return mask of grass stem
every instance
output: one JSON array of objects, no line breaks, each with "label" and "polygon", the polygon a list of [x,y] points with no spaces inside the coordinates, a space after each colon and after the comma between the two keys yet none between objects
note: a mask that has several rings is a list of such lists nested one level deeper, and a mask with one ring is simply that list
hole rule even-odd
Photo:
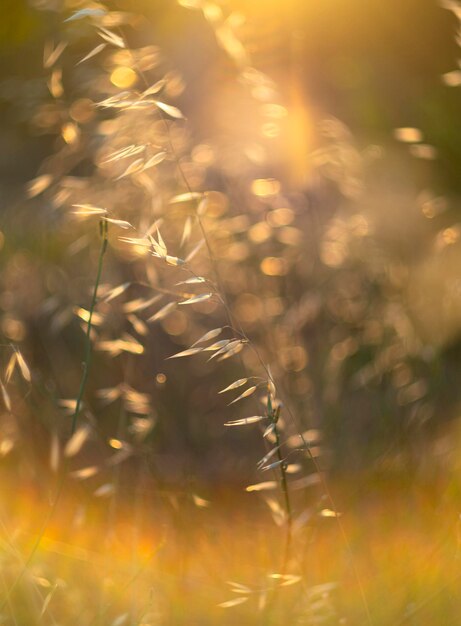
[{"label": "grass stem", "polygon": [[[99,256],[97,274],[90,306],[87,326],[86,339],[85,358],[83,366],[83,373],[77,398],[76,406],[72,422],[71,435],[75,432],[77,422],[77,418],[80,408],[88,377],[91,358],[91,336],[92,320],[93,314],[97,300],[97,295],[102,273],[104,255],[107,249],[108,237],[108,231],[107,222],[101,221],[100,225],[102,240]],[[9,602],[14,591],[24,576],[32,560],[40,546],[47,529],[63,492],[67,474],[65,464],[62,470],[53,500],[34,543],[21,569],[0,603],[0,614]]]},{"label": "grass stem", "polygon": [[108,226],[106,221],[102,219],[100,226],[102,241],[99,254],[97,274],[93,290],[92,300],[91,300],[87,325],[85,348],[85,354],[83,364],[83,370],[79,390],[77,397],[75,409],[72,418],[71,435],[75,433],[80,409],[89,374],[92,352],[91,340],[92,320],[94,311],[97,301],[97,295],[100,283],[102,272],[104,256],[107,249],[108,237]]}]

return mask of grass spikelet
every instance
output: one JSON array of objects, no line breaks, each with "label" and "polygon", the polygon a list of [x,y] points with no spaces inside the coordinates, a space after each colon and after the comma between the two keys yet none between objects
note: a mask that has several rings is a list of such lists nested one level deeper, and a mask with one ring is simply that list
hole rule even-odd
[{"label": "grass spikelet", "polygon": [[53,178],[50,174],[44,174],[34,179],[27,184],[26,191],[28,197],[33,198],[41,194],[52,184]]},{"label": "grass spikelet", "polygon": [[246,597],[238,597],[218,604],[219,607],[224,608],[231,608],[242,604],[246,602],[250,598]]},{"label": "grass spikelet", "polygon": [[224,425],[230,427],[234,427],[238,426],[254,424],[263,420],[266,419],[265,416],[250,416],[252,417],[243,418],[227,422],[226,421]]},{"label": "grass spikelet", "polygon": [[183,301],[178,302],[178,305],[187,305],[199,303],[203,302],[211,298],[214,294],[212,293],[204,293],[206,294],[202,294],[194,296],[193,296]]},{"label": "grass spikelet", "polygon": [[187,356],[191,356],[199,353],[203,351],[203,349],[201,348],[190,348],[188,349],[175,354],[168,357],[168,359],[185,357]]},{"label": "grass spikelet", "polygon": [[73,434],[66,444],[64,450],[64,456],[67,458],[73,457],[79,453],[83,446],[89,438],[91,432],[89,426],[82,426]]},{"label": "grass spikelet", "polygon": [[236,398],[229,403],[229,405],[231,405],[241,400],[250,396],[256,391],[257,387],[258,386],[251,386],[243,392]]},{"label": "grass spikelet", "polygon": [[3,401],[5,406],[8,411],[12,411],[12,406],[10,397],[6,388],[2,382],[0,380],[0,385]]},{"label": "grass spikelet", "polygon": [[183,114],[178,108],[159,101],[154,101],[155,105],[161,110],[169,116],[176,119],[184,119],[184,115]]},{"label": "grass spikelet", "polygon": [[247,383],[249,379],[247,378],[243,378],[235,381],[223,389],[218,392],[220,394],[237,388]]},{"label": "grass spikelet", "polygon": [[205,343],[215,338],[221,334],[224,329],[222,328],[224,327],[219,327],[208,331],[193,343],[191,347],[193,347],[201,343]]}]

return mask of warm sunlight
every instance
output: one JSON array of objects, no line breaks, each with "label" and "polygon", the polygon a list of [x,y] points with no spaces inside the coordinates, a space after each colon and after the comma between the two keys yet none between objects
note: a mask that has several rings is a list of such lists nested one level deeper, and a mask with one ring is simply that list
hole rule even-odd
[{"label": "warm sunlight", "polygon": [[142,0],[9,0],[2,13],[0,45],[0,335],[0,625],[11,626],[458,626],[460,613],[461,357],[460,50],[461,4],[456,0],[321,1],[179,0],[159,3]]}]

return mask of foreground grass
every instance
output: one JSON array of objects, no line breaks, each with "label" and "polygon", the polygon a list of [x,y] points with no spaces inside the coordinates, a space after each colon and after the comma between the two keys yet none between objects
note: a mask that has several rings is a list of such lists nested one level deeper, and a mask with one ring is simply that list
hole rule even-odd
[{"label": "foreground grass", "polygon": [[[363,602],[352,570],[356,569],[367,598],[373,625],[404,624],[456,624],[461,606],[459,587],[460,568],[457,540],[456,507],[437,507],[420,493],[411,495],[394,486],[363,493],[355,504],[348,503],[341,520],[351,551],[341,539],[336,519],[314,517],[294,535],[295,572],[291,582],[273,592],[281,536],[262,503],[231,489],[210,494],[210,505],[182,492],[157,493],[144,485],[131,494],[119,494],[118,502],[89,500],[84,494],[65,496],[25,577],[10,598],[1,623],[29,626],[37,624],[189,625],[242,624],[367,624]],[[1,525],[3,590],[8,589],[24,562],[49,503],[40,494],[22,491],[15,499],[8,498],[14,490],[4,488]],[[227,607],[218,605],[239,600],[240,604]]]}]

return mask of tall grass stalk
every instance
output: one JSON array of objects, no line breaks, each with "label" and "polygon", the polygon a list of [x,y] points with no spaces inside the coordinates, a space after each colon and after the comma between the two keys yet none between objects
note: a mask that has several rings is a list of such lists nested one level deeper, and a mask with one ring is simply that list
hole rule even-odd
[{"label": "tall grass stalk", "polygon": [[[209,237],[199,211],[200,203],[206,201],[206,194],[201,194],[201,198],[195,200],[195,215],[205,244],[215,281],[218,296],[223,306],[228,322],[229,327],[234,334],[239,336],[251,347],[267,376],[268,386],[276,386],[269,369],[262,358],[257,348],[249,338],[240,323],[236,322],[227,301],[226,295]],[[271,400],[270,391],[268,395],[267,416],[272,427],[275,438],[280,476],[280,482],[286,517],[285,523],[286,529],[284,556],[281,566],[281,573],[285,572],[288,562],[292,538],[292,525],[293,517],[286,471],[286,462],[282,455],[280,431],[277,425],[280,414],[280,406],[274,407]],[[174,147],[169,126],[163,111],[159,109],[159,115],[163,123],[170,151],[182,180],[188,192],[192,195],[192,188],[179,158]],[[149,81],[132,54],[132,64],[145,86],[149,88]],[[118,33],[128,49],[127,41],[122,28],[117,28]],[[240,354],[238,354],[240,365],[247,376],[249,376]],[[298,433],[303,440],[306,447],[307,445],[299,429]],[[90,317],[93,312],[90,308]],[[83,376],[87,375],[86,369]]]},{"label": "tall grass stalk", "polygon": [[[203,238],[215,281],[215,291],[224,309],[228,322],[229,329],[246,343],[254,353],[267,377],[268,386],[274,388],[274,401],[276,384],[269,367],[264,361],[258,349],[247,335],[242,326],[234,317],[228,302],[210,240],[199,210],[200,204],[206,200],[206,194],[202,193],[200,198],[194,198],[196,220]],[[281,437],[281,431],[277,423],[279,419],[281,407],[272,405],[271,394],[269,390],[267,408],[268,421],[272,425],[275,441],[280,487],[285,510],[284,539],[284,546],[278,574],[285,574],[288,568],[292,544],[293,512],[286,469],[287,463],[283,456],[281,448],[283,444]],[[311,451],[310,446],[298,425],[296,418],[286,402],[287,414],[301,441],[301,446],[313,464],[315,471],[319,476],[324,494],[333,510],[337,509],[323,471]],[[365,613],[368,626],[373,626],[371,614],[367,597],[356,566],[352,549],[340,517],[336,514],[336,519],[342,542],[351,557],[353,574],[358,586]],[[170,128],[163,110],[159,109],[158,114],[163,123],[169,148],[181,178],[188,193],[193,195],[193,191],[175,148],[172,140]],[[123,28],[119,27],[117,31],[124,43],[126,50],[131,53],[132,66],[146,87],[150,84],[127,43]],[[276,584],[272,589],[271,598],[262,614],[268,616],[268,609],[274,602],[280,589]],[[248,376],[247,370],[240,353],[238,358],[243,371]],[[183,269],[189,270],[186,264]]]},{"label": "tall grass stalk", "polygon": [[85,341],[85,353],[82,365],[83,370],[78,394],[77,396],[75,410],[72,417],[71,432],[72,436],[75,432],[81,405],[88,379],[91,362],[92,353],[91,336],[93,315],[97,300],[98,291],[101,279],[104,257],[107,249],[108,239],[108,224],[106,220],[101,220],[100,225],[101,243],[98,262],[96,279],[93,290],[92,299],[90,304]]},{"label": "tall grass stalk", "polygon": [[[75,410],[72,417],[71,432],[71,436],[75,433],[78,415],[88,379],[91,357],[91,335],[93,314],[96,304],[98,291],[102,273],[104,256],[107,248],[108,238],[108,223],[103,219],[100,224],[101,243],[98,262],[97,273],[92,296],[87,324],[85,353],[83,365],[83,373],[77,397]],[[4,598],[0,603],[0,614],[9,602],[14,591],[23,578],[40,546],[46,531],[56,510],[65,486],[67,477],[68,459],[65,457],[53,500],[35,541],[17,576],[5,594]]]}]

